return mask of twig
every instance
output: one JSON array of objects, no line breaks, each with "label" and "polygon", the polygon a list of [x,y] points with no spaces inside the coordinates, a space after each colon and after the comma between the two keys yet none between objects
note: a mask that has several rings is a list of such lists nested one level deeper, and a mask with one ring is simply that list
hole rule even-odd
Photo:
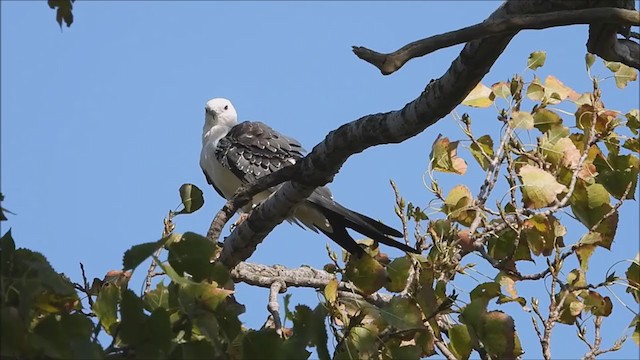
[{"label": "twig", "polygon": [[440,351],[444,357],[448,360],[456,360],[457,358],[448,348],[446,344],[441,340],[436,335],[434,331],[429,322],[425,322],[425,326],[430,336],[433,340],[435,345]]},{"label": "twig", "polygon": [[[144,293],[146,294],[151,291],[152,281],[152,277],[157,276],[155,272],[157,265],[156,261],[151,261],[145,280],[145,284]],[[172,233],[175,228],[175,226],[172,221],[174,214],[172,211],[169,211],[168,216],[163,219],[163,230],[162,237],[164,238],[168,236]],[[164,248],[160,247],[154,254],[155,258],[158,258]]]},{"label": "twig", "polygon": [[278,279],[271,284],[270,289],[269,296],[269,300],[267,308],[271,315],[273,319],[275,329],[278,335],[282,336],[282,324],[279,312],[279,308],[278,295],[280,293],[286,292],[286,285],[283,281]]},{"label": "twig", "polygon": [[603,22],[622,25],[640,25],[640,14],[636,11],[614,8],[599,8],[595,9],[586,9],[549,12],[541,14],[521,15],[513,15],[507,18],[501,18],[487,21],[457,30],[433,36],[407,44],[398,50],[388,54],[382,54],[366,48],[354,46],[353,51],[359,58],[377,67],[383,75],[388,75],[398,70],[411,59],[424,56],[440,49],[482,38],[516,32],[528,29],[542,29],[551,27],[581,24],[588,24],[596,22]]},{"label": "twig", "polygon": [[91,287],[88,282],[85,272],[84,266],[82,262],[80,262],[81,273],[82,275],[84,287],[83,292],[87,295],[87,299],[90,306],[91,307],[93,307],[93,300],[90,293]]}]

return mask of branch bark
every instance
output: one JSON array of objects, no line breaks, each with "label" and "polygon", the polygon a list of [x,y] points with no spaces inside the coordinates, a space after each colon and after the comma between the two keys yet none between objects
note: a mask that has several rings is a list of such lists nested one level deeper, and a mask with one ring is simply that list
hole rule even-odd
[{"label": "branch bark", "polygon": [[[509,32],[502,35],[487,37],[467,43],[459,55],[441,78],[430,82],[420,96],[397,111],[368,115],[344,125],[333,131],[304,158],[299,163],[299,171],[296,175],[297,181],[287,181],[268,199],[252,211],[249,217],[225,240],[219,261],[231,269],[249,257],[270,231],[287,217],[295,206],[306,199],[316,187],[330,182],[343,164],[351,155],[361,152],[370,147],[382,144],[399,143],[418,134],[445,116],[458,105],[490,69],[516,32]],[[541,0],[519,1],[511,0],[502,5],[487,19],[489,21],[514,15],[597,7],[602,5],[626,7],[633,6],[633,1],[621,0],[614,2],[603,0],[593,0],[578,2],[567,2],[560,0]]]},{"label": "branch bark", "polygon": [[[304,266],[297,268],[289,268],[279,265],[270,266],[252,263],[242,262],[237,265],[231,272],[231,276],[234,282],[241,282],[251,285],[266,288],[270,288],[276,282],[282,282],[287,287],[300,287],[313,288],[321,290],[336,276],[326,271]],[[390,301],[392,297],[389,295],[376,293],[366,296],[348,282],[339,282],[338,287],[340,297],[352,299],[356,301],[365,301],[377,306],[381,306]]]},{"label": "branch bark", "polygon": [[410,43],[391,53],[384,54],[362,47],[353,46],[353,51],[359,58],[377,67],[384,76],[394,73],[412,59],[424,56],[437,50],[473,40],[523,30],[531,30],[579,24],[608,23],[604,28],[600,26],[594,27],[600,36],[591,38],[588,47],[589,51],[609,61],[618,61],[638,68],[638,44],[632,41],[624,39],[618,40],[616,34],[620,24],[631,25],[640,25],[640,13],[636,11],[617,8],[597,8],[589,9],[558,11],[540,14],[533,14],[514,16],[487,21],[457,30],[433,36]]}]

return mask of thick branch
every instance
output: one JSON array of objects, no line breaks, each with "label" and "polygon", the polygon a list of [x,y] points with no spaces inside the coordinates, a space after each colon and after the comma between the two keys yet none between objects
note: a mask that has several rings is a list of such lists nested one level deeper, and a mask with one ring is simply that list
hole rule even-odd
[{"label": "thick branch", "polygon": [[[330,182],[343,164],[350,156],[376,145],[401,142],[416,135],[445,116],[460,103],[489,70],[515,34],[509,33],[504,35],[489,37],[467,43],[445,74],[440,79],[430,82],[419,97],[406,105],[401,110],[365,116],[357,120],[342,126],[328,134],[324,141],[314,147],[313,151],[299,162],[298,179],[304,179],[304,183],[296,181],[287,181],[268,199],[252,211],[250,216],[225,240],[219,260],[230,269],[248,258],[255,250],[257,246],[274,227],[288,217],[294,207],[308,197],[316,187]],[[530,1],[511,1],[504,4],[490,16],[490,20],[523,13],[537,13],[570,7],[586,7],[585,3],[548,0],[532,0]],[[590,1],[587,6],[594,7],[598,6],[598,1]],[[611,2],[601,0],[607,4]]]},{"label": "thick branch", "polygon": [[[607,61],[612,61],[624,63],[626,65],[640,70],[640,45],[633,41],[626,39],[619,39],[617,36],[619,26],[608,24],[595,24],[590,26],[589,31],[589,38],[587,44],[587,50],[592,53],[596,54]],[[636,12],[636,16],[640,18],[640,13]],[[623,10],[627,12],[632,10]]]},{"label": "thick branch", "polygon": [[298,164],[286,167],[260,178],[250,184],[241,186],[236,192],[231,200],[227,201],[223,207],[214,218],[207,233],[207,237],[213,242],[217,242],[224,226],[229,220],[241,207],[245,205],[257,194],[290,179],[295,178],[294,175],[297,171]]},{"label": "thick branch", "polygon": [[[247,284],[266,288],[270,288],[274,282],[281,282],[287,287],[304,287],[322,290],[335,276],[329,272],[305,266],[297,268],[289,268],[279,265],[270,266],[259,264],[242,262],[235,267],[231,272],[232,279],[236,282],[243,282]],[[351,298],[358,301],[365,301],[379,306],[390,301],[391,296],[377,293],[367,296],[362,295],[355,287],[345,282],[340,282],[338,286],[339,292],[341,297]]]},{"label": "thick branch", "polygon": [[[353,52],[361,59],[377,67],[383,75],[389,75],[398,70],[411,59],[424,56],[437,50],[488,36],[501,35],[506,33],[528,29],[543,29],[553,27],[580,24],[603,23],[617,24],[615,26],[611,26],[612,30],[606,32],[605,43],[601,43],[602,39],[595,39],[593,46],[588,46],[590,51],[609,61],[619,61],[631,66],[628,62],[638,62],[638,44],[629,40],[617,40],[616,33],[620,25],[640,25],[640,13],[636,11],[617,8],[599,8],[595,9],[586,9],[561,11],[539,14],[521,15],[487,21],[457,30],[433,36],[410,43],[389,54],[382,54],[363,47],[353,47]],[[615,46],[610,46],[615,42],[630,50],[624,51]],[[631,49],[635,49],[635,59],[630,55],[634,55]]]}]

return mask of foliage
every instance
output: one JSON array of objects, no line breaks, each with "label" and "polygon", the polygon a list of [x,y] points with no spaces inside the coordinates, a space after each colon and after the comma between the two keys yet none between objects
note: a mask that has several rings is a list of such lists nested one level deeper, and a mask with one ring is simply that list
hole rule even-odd
[{"label": "foliage", "polygon": [[[601,340],[588,341],[584,317],[592,314],[597,335],[601,322],[613,312],[613,301],[600,290],[623,281],[635,302],[640,301],[640,254],[630,262],[623,278],[609,273],[597,282],[588,282],[585,274],[596,246],[609,250],[616,235],[619,205],[634,196],[639,170],[638,147],[639,116],[637,108],[626,113],[605,108],[596,78],[590,91],[579,94],[551,75],[526,82],[518,75],[489,87],[479,83],[462,104],[474,107],[497,107],[501,138],[474,135],[471,117],[465,114],[458,118],[471,156],[487,175],[477,195],[466,185],[456,185],[445,194],[436,177],[436,172],[464,175],[470,165],[458,154],[461,142],[438,135],[430,152],[429,189],[440,205],[434,215],[404,200],[397,191],[396,212],[406,229],[415,224],[414,239],[424,253],[389,259],[371,239],[360,242],[366,253],[361,258],[329,252],[331,262],[324,269],[333,276],[321,290],[324,300],[313,309],[300,305],[291,310],[286,296],[283,323],[277,305],[269,304],[270,318],[261,329],[246,329],[238,317],[246,310],[234,297],[235,282],[243,279],[216,262],[221,246],[194,232],[174,233],[173,218],[199,210],[204,202],[201,190],[189,183],[179,189],[183,210],[169,212],[162,239],[133,246],[124,254],[122,270],[111,271],[102,279],[74,283],[53,269],[42,254],[17,247],[9,230],[0,240],[2,263],[2,357],[31,358],[275,358],[298,359],[314,355],[321,359],[386,358],[416,359],[441,354],[454,359],[468,359],[475,350],[484,359],[514,358],[524,354],[516,328],[520,327],[501,305],[513,302],[533,311],[533,323],[542,345],[556,323],[578,326],[578,336],[594,350]],[[463,258],[472,252],[478,254],[497,272],[493,280],[479,284],[463,297],[447,285],[467,274],[476,265],[463,263]],[[516,284],[549,278],[549,314],[542,313],[538,299],[526,299],[518,295]],[[127,288],[133,271],[149,258],[154,262],[147,274],[147,289],[139,295]],[[575,244],[565,244],[566,227],[561,212],[570,212],[584,227],[584,235]],[[619,88],[636,79],[636,72],[622,64],[606,62]],[[71,1],[48,1],[57,11],[58,24],[72,24]],[[487,203],[503,173],[508,189],[492,209]],[[533,52],[526,63],[529,70],[539,70],[547,60],[544,52]],[[524,274],[518,269],[523,262],[547,264],[536,273]],[[581,268],[564,269],[564,260],[575,254]],[[637,343],[640,323],[637,316],[630,323]],[[112,343],[102,345],[97,336],[104,332]],[[560,110],[560,104],[574,103],[575,111]],[[593,56],[586,56],[587,70],[594,66]],[[329,349],[328,333],[335,339],[335,348]],[[522,141],[524,137],[536,138],[535,145]],[[151,277],[164,276],[152,287]],[[622,339],[607,351],[619,349]],[[508,107],[499,109],[499,98]],[[523,109],[530,100],[530,110]]]},{"label": "foliage", "polygon": [[56,9],[56,21],[62,29],[63,20],[67,27],[70,27],[74,20],[72,11],[75,0],[48,0],[48,6],[52,9]]}]

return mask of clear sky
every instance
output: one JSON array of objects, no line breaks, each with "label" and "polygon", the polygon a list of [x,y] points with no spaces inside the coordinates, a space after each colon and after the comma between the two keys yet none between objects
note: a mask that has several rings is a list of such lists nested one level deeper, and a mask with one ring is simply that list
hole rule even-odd
[{"label": "clear sky", "polygon": [[[410,41],[480,22],[498,6],[496,2],[93,2],[79,0],[74,6],[75,23],[61,31],[45,2],[1,2],[1,183],[6,207],[17,214],[2,224],[4,233],[11,226],[17,245],[43,252],[56,269],[81,282],[78,262],[83,262],[90,277],[102,277],[107,271],[121,268],[123,252],[133,245],[158,239],[162,232],[162,218],[179,204],[178,187],[191,182],[204,189],[206,202],[202,211],[176,219],[177,232],[192,231],[204,234],[223,201],[207,184],[198,165],[204,103],[215,96],[232,99],[241,120],[260,120],[301,141],[308,150],[323,139],[327,132],[366,114],[398,109],[418,95],[429,81],[441,76],[461,49],[459,45],[410,62],[397,73],[386,77],[351,53],[351,45],[362,45],[378,51],[392,51]],[[421,182],[432,143],[440,132],[455,140],[464,138],[451,115],[405,143],[372,148],[349,159],[331,185],[335,198],[345,205],[398,227],[389,180],[394,178],[406,199],[424,207],[432,198]],[[579,92],[590,91],[584,64],[587,25],[519,33],[483,82],[489,85],[523,71],[529,52],[547,50],[547,64],[536,72],[542,78],[551,73]],[[271,233],[249,261],[261,263],[321,267],[327,262],[324,237],[284,223]],[[633,258],[638,250],[638,202],[630,201],[621,208],[620,224],[612,252],[597,249],[587,279],[600,282],[604,272],[618,260]],[[237,298],[248,307],[241,319],[250,327],[260,327],[266,318],[267,290],[238,285]],[[585,353],[587,347],[576,338],[574,327],[558,325],[553,338],[553,358],[575,358]],[[610,78],[602,84],[606,106],[623,111],[638,107],[638,82],[621,92]],[[540,358],[540,347],[531,326],[530,315],[515,304],[505,307],[514,317],[528,358]],[[604,321],[605,348],[626,331],[633,314],[614,298],[614,315]],[[439,176],[445,192],[457,183],[468,182],[476,195],[483,175],[476,163],[461,149],[469,164],[468,176]],[[475,112],[460,106],[457,112],[471,111],[478,134],[498,132],[494,111]],[[316,304],[319,297],[313,290],[295,290],[292,303]],[[543,286],[518,283],[518,289],[526,298],[547,296]],[[608,358],[636,358],[639,350],[630,339],[621,351]],[[585,228],[573,224],[565,241],[573,244],[585,233]],[[137,270],[130,286],[138,292],[146,271],[146,263]],[[619,285],[612,290],[632,309],[639,309]],[[458,291],[469,292],[476,282],[460,279]],[[617,275],[623,275],[628,263],[614,265]],[[609,75],[599,63],[596,74]],[[567,271],[577,264],[571,258]],[[481,262],[475,255],[470,261]]]}]

